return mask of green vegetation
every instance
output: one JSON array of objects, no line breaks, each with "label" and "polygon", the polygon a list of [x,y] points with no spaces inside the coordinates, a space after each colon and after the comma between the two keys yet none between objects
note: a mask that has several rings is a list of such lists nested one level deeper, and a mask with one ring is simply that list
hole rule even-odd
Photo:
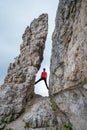
[{"label": "green vegetation", "polygon": [[7,124],[8,123],[10,122],[11,118],[12,117],[6,117],[3,122]]},{"label": "green vegetation", "polygon": [[65,123],[61,130],[72,130],[72,129],[71,125],[67,123],[66,125]]},{"label": "green vegetation", "polygon": [[11,128],[6,128],[6,130],[14,130]]},{"label": "green vegetation", "polygon": [[25,128],[30,128],[30,126],[29,122],[25,122],[25,124],[24,128],[27,129]]},{"label": "green vegetation", "polygon": [[50,100],[52,104],[52,108],[54,112],[57,112],[58,111],[58,107],[54,100],[52,94],[50,97]]}]

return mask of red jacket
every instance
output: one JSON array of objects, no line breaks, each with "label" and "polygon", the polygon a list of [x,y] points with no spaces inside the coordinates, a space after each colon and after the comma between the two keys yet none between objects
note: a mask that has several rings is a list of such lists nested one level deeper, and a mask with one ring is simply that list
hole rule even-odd
[{"label": "red jacket", "polygon": [[45,71],[41,73],[41,78],[47,78],[47,71],[46,73]]}]

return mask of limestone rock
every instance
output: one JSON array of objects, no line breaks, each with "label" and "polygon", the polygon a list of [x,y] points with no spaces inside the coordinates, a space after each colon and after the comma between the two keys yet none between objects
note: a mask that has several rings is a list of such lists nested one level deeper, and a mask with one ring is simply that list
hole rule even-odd
[{"label": "limestone rock", "polygon": [[65,114],[66,113],[64,113],[60,110],[55,102],[53,97],[42,97],[39,95],[34,95],[34,97],[30,100],[32,101],[27,102],[26,108],[24,113],[16,120],[10,123],[6,126],[6,129],[11,128],[14,130],[26,130],[24,129],[29,130],[62,130],[64,129],[64,125],[65,125],[69,128],[71,128],[71,125],[68,119]]},{"label": "limestone rock", "polygon": [[42,99],[34,104],[33,105],[31,108],[32,109],[23,116],[23,120],[25,123],[25,128],[28,130],[63,130],[64,126],[64,124],[68,124],[68,127],[69,125],[71,129],[71,125],[68,120],[65,114],[60,111],[60,110],[57,106],[53,98],[53,97],[48,98],[44,97],[46,98],[43,97]]},{"label": "limestone rock", "polygon": [[48,130],[53,129],[51,130],[56,130],[56,128],[57,120],[53,110],[52,109],[52,105],[49,99],[47,98],[48,99],[44,98],[46,99],[43,98],[41,101],[33,105],[32,109],[30,113],[26,113],[23,118],[23,119],[25,123],[25,124],[29,124],[29,130],[33,129],[37,130],[35,129],[40,130],[38,129],[44,130]]},{"label": "limestone rock", "polygon": [[87,118],[87,16],[86,18],[87,12],[87,1],[85,0],[77,0],[79,1],[73,0],[60,0],[55,23],[55,29],[52,38],[53,41],[52,46],[52,52],[50,70],[50,95],[54,95],[54,97],[55,101],[60,109],[66,114],[70,121],[74,130],[86,130],[87,128],[87,122],[86,124]]},{"label": "limestone rock", "polygon": [[25,32],[22,37],[23,38],[23,42],[20,47],[20,54],[17,58],[16,56],[14,63],[11,63],[9,66],[7,75],[4,81],[4,83],[0,89],[0,128],[3,122],[3,124],[4,124],[11,121],[12,120],[16,119],[24,109],[27,101],[30,100],[31,96],[32,98],[34,94],[34,88],[35,76],[40,67],[41,63],[43,59],[43,53],[45,46],[45,41],[47,36],[48,28],[48,16],[47,14],[43,14],[39,16],[39,18],[33,20],[29,28],[29,25],[26,29]]},{"label": "limestone rock", "polygon": [[[41,98],[36,102],[32,102],[31,109],[29,107],[29,111],[24,114],[23,119],[27,130],[63,130],[67,129],[72,130],[87,130],[87,37],[86,39],[87,33],[87,16],[86,18],[87,10],[87,0],[60,0],[55,23],[55,29],[53,33],[52,40],[53,41],[52,46],[52,52],[50,70],[50,81],[49,90],[50,98]],[[8,70],[8,74],[5,79],[4,83],[0,89],[0,129],[4,127],[5,123],[10,121],[16,119],[19,115],[24,109],[26,104],[26,100],[30,99],[34,94],[34,87],[35,75],[40,67],[43,56],[43,51],[45,46],[45,42],[47,34],[47,30],[48,26],[47,21],[48,19],[47,14],[42,14],[39,18],[34,20],[29,27],[27,27],[23,36],[23,43],[20,48],[20,55],[16,58],[14,63],[11,63]],[[23,129],[20,126],[20,130],[25,130]],[[14,130],[18,129],[16,127]],[[20,122],[22,123],[22,121],[18,121]],[[15,121],[14,124],[15,127]]]}]

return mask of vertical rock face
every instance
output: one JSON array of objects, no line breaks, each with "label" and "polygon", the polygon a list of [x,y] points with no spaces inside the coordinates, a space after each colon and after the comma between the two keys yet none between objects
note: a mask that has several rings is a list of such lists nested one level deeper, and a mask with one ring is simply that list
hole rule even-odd
[{"label": "vertical rock face", "polygon": [[86,130],[87,128],[87,80],[87,16],[86,18],[87,12],[87,1],[85,0],[77,0],[79,1],[73,0],[60,0],[59,6],[56,17],[56,23],[55,28],[52,39],[53,41],[52,48],[52,52],[50,70],[50,95],[54,95],[54,98],[59,108],[66,114],[70,121],[72,125],[74,130]]},{"label": "vertical rock face", "polygon": [[34,19],[30,25],[30,27],[27,27],[22,37],[23,38],[23,42],[20,47],[20,54],[17,58],[16,56],[14,63],[9,64],[8,73],[5,79],[4,83],[0,89],[0,128],[4,127],[4,123],[14,119],[19,116],[19,115],[23,110],[25,106],[26,102],[26,100],[29,100],[34,94],[34,87],[35,75],[39,69],[42,61],[43,59],[43,52],[45,47],[45,43],[47,35],[48,29],[48,15],[46,14],[42,14],[38,19]]}]

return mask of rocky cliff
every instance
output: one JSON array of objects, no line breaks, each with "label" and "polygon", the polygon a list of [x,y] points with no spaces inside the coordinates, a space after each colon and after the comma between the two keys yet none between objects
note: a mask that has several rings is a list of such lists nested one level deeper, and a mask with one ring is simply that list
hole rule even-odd
[{"label": "rocky cliff", "polygon": [[45,44],[44,44],[46,39],[48,26],[47,22],[48,18],[46,14],[41,16],[33,21],[30,26],[26,30],[23,36],[23,43],[20,48],[21,48],[19,57],[16,58],[14,63],[9,65],[8,74],[5,79],[4,83],[0,89],[0,127],[2,128],[8,122],[16,119],[20,114],[24,110],[25,110],[19,118],[11,123],[7,125],[7,130],[11,128],[14,130],[26,130],[24,129],[31,130],[87,130],[87,37],[86,39],[87,33],[87,16],[86,18],[87,10],[87,0],[60,0],[59,5],[56,16],[55,27],[52,38],[52,51],[50,69],[49,93],[50,97],[44,97],[34,95],[34,85],[35,75],[40,67],[41,62],[43,58],[43,52]]},{"label": "rocky cliff", "polygon": [[52,46],[52,52],[50,70],[50,95],[54,95],[54,99],[60,110],[65,113],[65,114],[69,120],[72,125],[73,130],[86,130],[87,128],[87,79],[87,16],[86,18],[87,12],[87,0],[60,0],[59,6],[56,17],[55,25],[55,29],[53,33],[52,40],[53,41]]},{"label": "rocky cliff", "polygon": [[22,37],[23,41],[23,42],[20,47],[20,54],[17,58],[16,56],[14,63],[11,63],[9,66],[7,75],[4,81],[4,83],[0,88],[0,129],[2,129],[5,125],[7,123],[11,121],[16,119],[24,110],[27,102],[34,96],[34,88],[35,76],[40,67],[41,63],[43,59],[43,52],[45,47],[45,43],[47,35],[48,29],[48,15],[46,14],[42,14],[38,19],[34,19],[30,25],[30,26],[27,27]]}]

